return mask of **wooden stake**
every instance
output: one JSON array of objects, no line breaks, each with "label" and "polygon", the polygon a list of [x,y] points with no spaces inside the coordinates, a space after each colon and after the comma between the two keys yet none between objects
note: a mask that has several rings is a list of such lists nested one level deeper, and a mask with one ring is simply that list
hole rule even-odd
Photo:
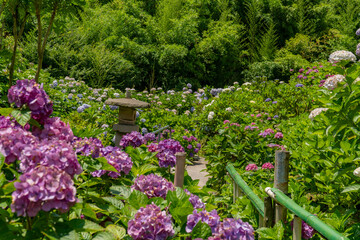
[{"label": "wooden stake", "polygon": [[[280,189],[283,193],[287,194],[288,192],[288,188],[289,166],[289,162],[290,154],[288,151],[284,151],[280,150],[282,151],[276,151],[275,154],[275,171],[274,184],[274,188]],[[287,209],[282,206],[278,204],[275,204],[275,222],[282,221],[285,223],[287,214]]]},{"label": "wooden stake", "polygon": [[301,240],[302,238],[302,219],[297,216],[294,217],[293,228],[293,240]]},{"label": "wooden stake", "polygon": [[235,181],[232,181],[233,185],[233,202],[234,204],[240,195],[240,191],[241,191],[237,184],[236,185]]},{"label": "wooden stake", "polygon": [[174,183],[175,187],[181,187],[182,189],[184,182],[185,164],[186,157],[186,153],[184,152],[179,152],[181,153],[176,153],[176,159],[175,174]]},{"label": "wooden stake", "polygon": [[264,200],[264,227],[273,227],[274,225],[274,209],[273,202],[271,197],[265,197]]}]

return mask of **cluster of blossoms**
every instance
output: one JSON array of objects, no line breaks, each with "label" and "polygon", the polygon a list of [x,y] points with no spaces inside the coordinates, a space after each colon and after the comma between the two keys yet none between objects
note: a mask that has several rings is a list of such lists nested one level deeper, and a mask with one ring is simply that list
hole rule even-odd
[{"label": "cluster of blossoms", "polygon": [[19,177],[20,182],[15,182],[14,185],[16,189],[12,195],[12,203],[11,207],[12,211],[17,213],[18,216],[24,216],[35,217],[40,210],[49,211],[54,208],[64,212],[68,211],[70,207],[76,203],[76,189],[70,176],[66,173],[55,167],[40,166],[32,169]]},{"label": "cluster of blossoms", "polygon": [[198,153],[201,148],[201,144],[197,142],[198,140],[197,138],[191,135],[192,136],[188,137],[185,135],[184,134],[183,139],[185,142],[184,144],[188,146],[185,149],[189,157],[193,157],[194,155]]},{"label": "cluster of blossoms", "polygon": [[50,116],[53,111],[53,104],[48,96],[43,89],[43,87],[38,85],[34,80],[29,80],[18,80],[16,84],[9,89],[8,94],[8,99],[9,103],[13,103],[19,108],[26,106],[31,112],[32,118],[42,123]]},{"label": "cluster of blossoms", "polygon": [[265,138],[266,137],[269,135],[274,134],[275,133],[273,129],[270,128],[263,131],[264,132],[259,133],[259,136],[261,136]]},{"label": "cluster of blossoms", "polygon": [[254,230],[252,226],[248,223],[247,222],[243,222],[241,219],[225,218],[220,224],[218,228],[217,233],[215,234],[210,238],[207,240],[213,239],[217,239],[222,240],[220,239],[233,240],[253,240],[255,239],[254,234]]},{"label": "cluster of blossoms", "polygon": [[175,154],[179,152],[184,152],[184,149],[178,141],[171,139],[166,139],[161,141],[157,144],[158,145],[154,144],[149,145],[149,151],[153,152],[157,152],[159,153],[155,156],[158,158],[160,167],[174,167],[176,163],[176,158]]},{"label": "cluster of blossoms", "polygon": [[55,139],[59,140],[63,140],[68,142],[72,142],[74,137],[73,133],[69,125],[70,124],[66,124],[59,119],[61,118],[55,117],[53,118],[49,118],[44,121],[43,129],[35,128],[33,130],[33,134],[36,136],[41,140],[46,140],[44,139],[51,140]]},{"label": "cluster of blossoms", "polygon": [[329,109],[327,108],[318,108],[314,109],[314,110],[310,112],[309,117],[311,120],[315,120],[313,119],[321,113],[321,112],[326,111]]},{"label": "cluster of blossoms", "polygon": [[105,157],[105,158],[109,164],[113,166],[117,171],[118,172],[103,170],[98,170],[94,172],[90,173],[95,177],[100,177],[106,173],[108,173],[109,176],[113,178],[117,178],[121,176],[121,172],[125,174],[126,175],[130,173],[133,164],[130,157],[129,156],[126,152],[121,151],[121,149],[117,147],[113,147],[109,146],[108,147],[101,149],[101,152],[100,156]]},{"label": "cluster of blossoms", "polygon": [[145,207],[140,208],[136,213],[133,219],[128,222],[128,227],[127,231],[130,236],[135,240],[141,240],[145,239],[154,240],[165,240],[169,237],[173,236],[175,232],[173,228],[171,220],[171,216],[154,204],[150,204]]},{"label": "cluster of blossoms", "polygon": [[267,145],[268,147],[273,148],[278,148],[282,150],[285,150],[285,147],[282,145],[271,143]]},{"label": "cluster of blossoms", "polygon": [[151,175],[141,175],[136,178],[133,185],[132,184],[131,188],[142,192],[146,194],[148,198],[159,197],[166,199],[167,192],[170,191],[174,191],[175,189],[172,183],[168,181],[164,178],[160,176],[153,174],[149,174]]},{"label": "cluster of blossoms", "polygon": [[[82,169],[77,159],[71,143],[74,137],[70,127],[58,118],[50,118],[53,105],[45,91],[33,80],[19,80],[16,84],[9,89],[8,96],[9,103],[14,103],[16,107],[29,109],[31,112],[31,117],[43,125],[43,128],[32,127],[32,132],[28,131],[31,125],[27,124],[23,127],[10,118],[0,117],[0,151],[5,157],[6,163],[11,163],[17,160],[21,161],[19,171],[23,173],[19,178],[20,182],[16,182],[14,185],[16,189],[12,195],[12,201],[11,208],[13,212],[17,212],[18,216],[35,216],[40,210],[49,211],[54,208],[64,212],[77,202],[75,197],[76,191],[72,178],[76,174],[80,174]],[[57,83],[52,84],[56,87]]]},{"label": "cluster of blossoms", "polygon": [[132,146],[135,148],[147,143],[147,142],[151,141],[155,141],[155,134],[151,133],[148,133],[143,136],[142,135],[140,132],[134,131],[132,132],[127,134],[123,136],[120,142],[120,146],[124,148],[128,146]]},{"label": "cluster of blossoms", "polygon": [[186,232],[188,233],[192,232],[193,229],[199,221],[201,221],[209,225],[212,231],[212,233],[216,233],[218,229],[218,227],[220,223],[220,218],[216,210],[211,210],[213,211],[209,212],[205,210],[198,212],[196,209],[195,211],[194,209],[193,214],[188,215],[187,218]]},{"label": "cluster of blossoms", "polygon": [[9,127],[0,129],[0,151],[5,157],[5,161],[8,165],[9,164],[16,161],[16,159],[19,159],[21,155],[23,149],[27,146],[34,146],[38,141],[38,139],[33,135],[29,132],[19,127],[13,127],[10,125]]},{"label": "cluster of blossoms", "polygon": [[[258,170],[258,166],[255,164],[248,164],[245,169],[247,171],[256,171]],[[270,162],[266,162],[268,163],[264,163],[262,166],[262,169],[274,169],[274,167]]]},{"label": "cluster of blossoms", "polygon": [[203,203],[201,199],[196,195],[191,193],[186,189],[184,189],[185,193],[190,196],[189,200],[192,205],[193,205],[194,209],[205,209],[205,203]]},{"label": "cluster of blossoms", "polygon": [[212,111],[210,111],[208,115],[208,120],[212,120],[214,117],[215,113]]},{"label": "cluster of blossoms", "polygon": [[224,90],[221,88],[214,88],[210,90],[210,94],[215,97],[216,96],[217,96]]},{"label": "cluster of blossoms", "polygon": [[70,175],[72,177],[76,174],[80,174],[82,171],[82,169],[71,146],[67,142],[59,140],[51,141],[45,140],[40,143],[33,145],[29,145],[25,146],[20,157],[19,156],[20,164],[20,170],[25,173],[37,167],[38,165],[52,167],[50,166],[54,166]]},{"label": "cluster of blossoms", "polygon": [[75,138],[75,139],[72,144],[75,149],[75,152],[78,154],[86,156],[91,156],[92,158],[96,158],[100,156],[100,151],[103,147],[102,143],[99,139],[95,138],[88,138],[84,137],[86,138]]},{"label": "cluster of blossoms", "polygon": [[323,84],[323,86],[329,90],[332,90],[336,88],[339,82],[340,82],[344,81],[345,77],[346,76],[340,75],[339,74],[337,75],[331,76],[327,78]]},{"label": "cluster of blossoms", "polygon": [[329,60],[331,63],[335,63],[340,61],[343,60],[351,61],[355,62],[356,61],[356,57],[353,53],[349,51],[342,50],[340,51],[336,51],[331,54],[330,53]]}]

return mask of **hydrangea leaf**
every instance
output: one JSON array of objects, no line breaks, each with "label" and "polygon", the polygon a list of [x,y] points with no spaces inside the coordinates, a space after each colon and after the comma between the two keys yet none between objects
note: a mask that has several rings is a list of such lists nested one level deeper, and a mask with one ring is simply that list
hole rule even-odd
[{"label": "hydrangea leaf", "polygon": [[119,240],[123,239],[126,234],[126,230],[123,228],[117,225],[111,224],[106,227],[106,231],[112,233],[112,235],[116,238],[114,239]]},{"label": "hydrangea leaf", "polygon": [[146,206],[148,201],[148,197],[143,193],[139,191],[135,190],[133,190],[129,197],[129,201],[130,205],[137,209],[141,208],[139,207],[144,207]]},{"label": "hydrangea leaf", "polygon": [[206,239],[212,235],[212,232],[210,226],[208,224],[204,223],[201,221],[199,221],[193,229],[191,233],[192,239],[199,238]]},{"label": "hydrangea leaf", "polygon": [[30,120],[31,118],[31,111],[27,111],[13,110],[11,113],[11,114],[21,126],[25,126]]},{"label": "hydrangea leaf", "polygon": [[98,224],[88,220],[80,219],[74,219],[69,222],[69,226],[74,229],[78,232],[84,231],[89,232],[97,232],[102,231],[105,229],[99,225]]},{"label": "hydrangea leaf", "polygon": [[111,204],[115,207],[119,209],[122,209],[124,206],[123,202],[120,200],[114,197],[104,197],[101,199],[103,199],[107,202]]},{"label": "hydrangea leaf", "polygon": [[342,192],[342,193],[353,192],[360,191],[360,184],[353,184],[355,185],[351,185],[345,188]]},{"label": "hydrangea leaf", "polygon": [[108,163],[107,159],[103,157],[99,157],[101,158],[97,158],[97,159],[102,165],[101,169],[104,170],[116,172],[118,172],[115,167],[114,167]]},{"label": "hydrangea leaf", "polygon": [[128,199],[130,197],[131,191],[129,187],[123,186],[111,186],[110,188],[110,192],[114,195],[118,195],[124,197],[126,199]]},{"label": "hydrangea leaf", "polygon": [[0,108],[0,115],[1,115],[6,117],[10,115],[14,109],[10,108]]}]

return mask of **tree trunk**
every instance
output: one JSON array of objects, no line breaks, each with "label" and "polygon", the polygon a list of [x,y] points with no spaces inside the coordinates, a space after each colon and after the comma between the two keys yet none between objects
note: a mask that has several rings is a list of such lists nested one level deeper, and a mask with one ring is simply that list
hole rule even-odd
[{"label": "tree trunk", "polygon": [[3,48],[3,32],[5,19],[1,19],[2,14],[4,10],[6,3],[6,1],[3,1],[2,5],[0,9],[0,20],[1,18],[0,27],[0,50],[4,49]]},{"label": "tree trunk", "polygon": [[9,69],[9,88],[12,86],[13,80],[14,71],[16,59],[16,54],[17,50],[18,42],[22,35],[24,31],[26,20],[28,16],[29,13],[27,11],[25,14],[21,24],[20,30],[18,32],[18,19],[20,23],[21,21],[19,14],[19,5],[16,5],[13,10],[12,13],[14,23],[13,28],[14,42],[13,53],[10,66]]},{"label": "tree trunk", "polygon": [[45,34],[43,41],[42,40],[42,34],[41,13],[41,0],[38,0],[34,2],[34,4],[36,11],[36,16],[38,24],[38,43],[37,41],[38,47],[38,64],[37,71],[35,77],[35,81],[38,82],[42,65],[47,40],[51,32],[52,26],[56,15],[57,7],[58,9],[59,0],[54,3],[52,14],[49,23],[49,25]]}]

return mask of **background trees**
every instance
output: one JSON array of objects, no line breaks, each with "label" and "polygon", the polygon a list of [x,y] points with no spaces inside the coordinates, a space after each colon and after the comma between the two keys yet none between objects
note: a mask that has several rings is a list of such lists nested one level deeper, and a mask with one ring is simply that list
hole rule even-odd
[{"label": "background trees", "polygon": [[[220,86],[233,81],[246,81],[252,76],[263,76],[287,81],[288,69],[298,67],[307,61],[325,60],[331,51],[343,49],[354,51],[356,42],[353,32],[359,27],[360,0],[328,0],[324,1],[294,0],[158,0],[75,0],[71,1],[59,0],[7,0],[0,3],[9,6],[8,2],[21,2],[31,6],[19,12],[21,19],[25,17],[24,37],[20,42],[19,58],[24,62],[33,62],[37,64],[37,71],[34,77],[38,79],[41,68],[45,68],[55,77],[71,76],[85,81],[94,87],[101,86],[148,88],[159,86],[166,88],[173,88],[189,81],[194,85],[207,85]],[[7,49],[12,48],[19,43],[19,36],[12,29],[16,26],[20,34],[19,20],[14,21],[9,7],[5,8],[2,16],[4,26],[0,32],[0,43]],[[25,67],[15,60],[13,65],[1,64],[7,61],[5,57],[0,62],[0,67],[8,70]],[[5,76],[10,79],[10,73]]]}]

